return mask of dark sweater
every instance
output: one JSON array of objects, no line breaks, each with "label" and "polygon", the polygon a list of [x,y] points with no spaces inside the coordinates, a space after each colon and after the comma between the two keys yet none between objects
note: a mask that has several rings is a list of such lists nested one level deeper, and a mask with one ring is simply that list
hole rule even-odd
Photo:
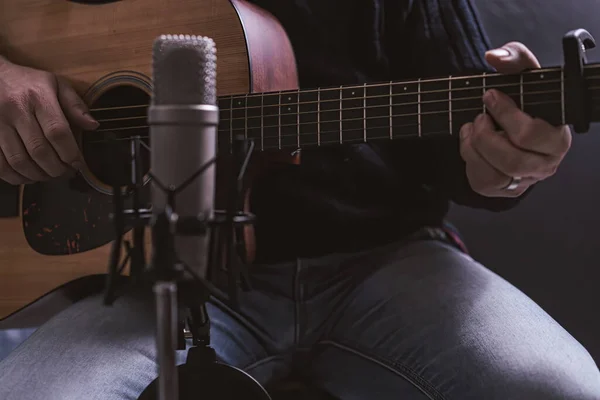
[{"label": "dark sweater", "polygon": [[[472,191],[466,178],[465,166],[460,156],[457,137],[448,135],[430,140],[412,139],[379,144],[367,144],[340,146],[303,151],[301,164],[272,171],[257,182],[253,192],[252,205],[257,215],[258,262],[271,262],[300,257],[310,257],[335,252],[359,250],[397,240],[425,225],[441,225],[447,213],[450,201],[471,207],[499,211],[516,206],[518,199],[485,198]],[[469,0],[251,0],[276,16],[288,33],[296,54],[301,88],[309,88],[358,83],[453,75],[491,70],[484,60],[484,53],[490,46]]]}]

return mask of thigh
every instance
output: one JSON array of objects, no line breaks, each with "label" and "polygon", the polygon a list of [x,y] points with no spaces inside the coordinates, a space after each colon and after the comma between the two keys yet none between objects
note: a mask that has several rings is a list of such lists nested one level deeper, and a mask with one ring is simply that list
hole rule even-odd
[{"label": "thigh", "polygon": [[483,399],[600,399],[600,374],[593,360],[585,349],[543,310],[516,288],[469,257],[444,244],[430,241],[412,244],[401,249],[381,251],[355,262],[365,263],[374,270],[349,290],[347,295],[336,311],[338,315],[325,337],[317,346],[311,372],[316,382],[340,399]]},{"label": "thigh", "polygon": [[[81,300],[56,316],[42,326],[0,363],[0,398],[4,400],[80,400],[114,400],[137,399],[142,392],[157,376],[154,302],[150,293],[121,296],[112,307],[103,306],[101,296],[97,295]],[[271,369],[276,368],[278,359],[269,353],[264,342],[253,327],[242,322],[245,318],[235,315],[218,302],[208,303],[208,311],[211,321],[211,345],[215,349],[220,360],[246,370],[260,381],[267,380],[271,374]],[[186,351],[179,351],[177,363],[185,363]]]}]

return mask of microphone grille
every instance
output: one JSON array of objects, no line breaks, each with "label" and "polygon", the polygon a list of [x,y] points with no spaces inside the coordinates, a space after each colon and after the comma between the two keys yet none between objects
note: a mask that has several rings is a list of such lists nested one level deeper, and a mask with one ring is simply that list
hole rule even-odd
[{"label": "microphone grille", "polygon": [[203,104],[216,105],[217,96],[216,91],[216,47],[214,41],[207,37],[191,35],[160,35],[153,43],[153,104],[162,105]]}]

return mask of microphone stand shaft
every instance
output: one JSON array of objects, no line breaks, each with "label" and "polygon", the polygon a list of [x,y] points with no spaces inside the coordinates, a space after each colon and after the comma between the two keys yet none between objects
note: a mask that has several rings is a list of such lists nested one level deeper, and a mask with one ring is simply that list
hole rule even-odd
[{"label": "microphone stand shaft", "polygon": [[178,377],[176,365],[177,331],[178,327],[177,284],[169,281],[158,281],[154,287],[156,301],[157,321],[157,346],[159,366],[159,392],[158,400],[173,400],[179,398],[178,387]]}]

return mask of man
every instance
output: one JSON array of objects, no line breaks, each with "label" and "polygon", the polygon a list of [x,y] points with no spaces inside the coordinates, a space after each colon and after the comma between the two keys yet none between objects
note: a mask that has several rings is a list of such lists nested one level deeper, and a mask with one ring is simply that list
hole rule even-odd
[{"label": "man", "polygon": [[[442,227],[449,200],[465,205],[499,211],[513,207],[534,184],[553,175],[570,146],[571,134],[567,127],[555,127],[522,113],[504,94],[489,90],[482,99],[491,113],[461,127],[460,139],[404,142],[378,146],[360,145],[304,152],[302,165],[275,171],[259,180],[251,202],[258,217],[258,265],[252,269],[253,291],[242,296],[242,314],[234,313],[217,297],[209,304],[213,345],[222,361],[244,369],[264,385],[288,374],[293,367],[319,387],[340,399],[600,399],[600,372],[585,349],[525,295],[469,257]],[[281,20],[295,46],[302,87],[465,73],[495,69],[506,73],[540,67],[535,57],[524,45],[513,42],[491,52],[468,0],[439,1],[431,0],[254,0]],[[135,399],[156,376],[153,311],[148,298],[122,297],[113,309],[103,308],[99,296],[91,296],[53,318],[0,363],[0,399],[50,399]],[[88,129],[96,128],[74,91],[48,74],[4,61],[0,66],[0,177],[12,183],[27,183],[62,174],[82,163],[66,123]],[[492,116],[502,129],[495,132]]]}]

